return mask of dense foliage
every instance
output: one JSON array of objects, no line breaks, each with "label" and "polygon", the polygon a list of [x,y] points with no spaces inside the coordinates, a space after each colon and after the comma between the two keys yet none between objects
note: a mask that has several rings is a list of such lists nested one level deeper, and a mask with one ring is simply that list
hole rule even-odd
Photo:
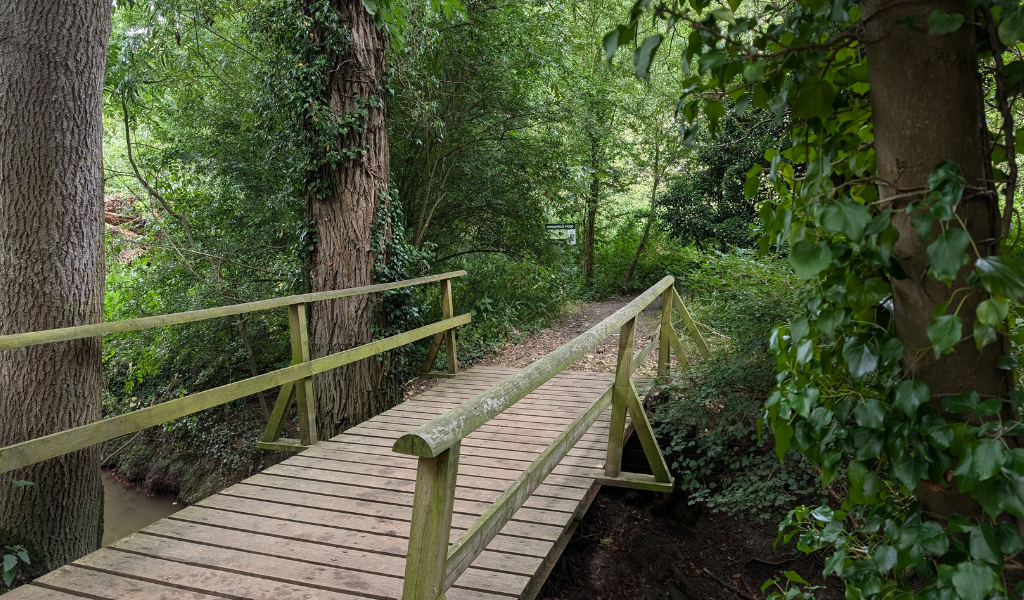
[{"label": "dense foliage", "polygon": [[[634,62],[638,76],[647,77],[651,57],[667,37],[658,31],[639,34],[647,10],[674,35],[684,38],[680,111],[686,121],[681,134],[694,142],[703,128],[715,135],[722,131],[728,105],[740,116],[751,106],[770,111],[787,132],[784,140],[764,154],[770,169],[751,168],[749,197],[766,178],[778,200],[761,204],[762,250],[785,249],[796,274],[804,282],[792,320],[772,333],[770,347],[777,357],[778,380],[763,412],[781,458],[793,447],[821,469],[824,486],[844,475],[848,493],[841,507],[797,508],[782,524],[783,540],[797,539],[802,550],[833,549],[823,572],[844,577],[847,598],[911,597],[980,599],[1021,593],[1014,558],[1024,545],[1013,518],[1024,519],[1024,455],[1017,446],[1022,394],[1012,389],[1000,398],[971,389],[973,373],[965,371],[960,391],[937,396],[906,367],[915,361],[894,329],[893,283],[909,278],[901,260],[894,256],[900,218],[912,221],[913,229],[902,231],[927,246],[927,278],[957,286],[946,301],[936,300],[922,353],[962,356],[1006,339],[1008,307],[1024,295],[1024,272],[1013,253],[999,253],[999,238],[972,239],[961,213],[971,198],[998,198],[996,184],[973,188],[955,162],[938,163],[925,186],[879,202],[879,187],[892,184],[879,176],[872,119],[879,107],[869,85],[865,45],[876,40],[859,5],[843,0],[719,5],[697,0],[687,3],[636,3],[628,21],[604,38],[609,60],[618,46],[637,41]],[[955,35],[962,27],[976,30],[978,64],[969,66],[981,74],[993,111],[989,171],[1004,188],[1003,236],[1009,229],[1016,174],[1011,104],[1017,99],[1022,27],[1018,2],[968,2],[964,14],[932,10],[923,24],[910,18],[897,22],[885,36],[925,29],[931,37]],[[941,512],[925,513],[919,496],[953,489],[963,494]],[[972,297],[973,334],[961,346],[965,301]],[[772,597],[811,596],[814,590],[780,586]],[[997,368],[1013,370],[1018,358],[1004,349]],[[871,18],[884,19],[889,6],[873,5]]]}]

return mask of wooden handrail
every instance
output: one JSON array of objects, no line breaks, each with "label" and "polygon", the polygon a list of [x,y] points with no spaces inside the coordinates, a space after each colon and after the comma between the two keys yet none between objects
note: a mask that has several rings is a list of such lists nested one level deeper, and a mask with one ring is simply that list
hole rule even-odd
[{"label": "wooden handrail", "polygon": [[[667,374],[671,352],[675,352],[681,365],[690,364],[670,318],[673,307],[678,309],[704,358],[709,357],[709,350],[675,290],[673,277],[668,276],[591,329],[477,396],[399,438],[392,451],[419,456],[402,600],[439,600],[525,502],[606,409],[612,408],[605,470],[593,473],[597,483],[667,492],[675,485],[631,377],[657,344],[659,377]],[[615,381],[568,426],[449,548],[448,542],[458,467],[459,451],[462,439],[542,385],[606,339],[618,327],[620,334]],[[632,415],[634,428],[654,475],[620,472],[626,412]],[[661,324],[645,347],[633,353],[637,316],[660,294],[663,302]]]},{"label": "wooden handrail", "polygon": [[308,361],[135,411],[9,446],[0,449],[0,474],[49,459],[219,405],[339,367],[470,322],[469,313],[458,316],[324,357]]},{"label": "wooden handrail", "polygon": [[674,283],[673,276],[667,276],[628,304],[579,336],[491,388],[399,438],[392,447],[394,452],[425,457],[435,457],[514,404],[572,364],[602,342],[607,336],[633,318]]},{"label": "wooden handrail", "polygon": [[0,336],[0,350],[15,348],[53,342],[108,335],[229,316],[311,302],[342,298],[397,289],[464,276],[468,272],[462,270],[396,282],[283,297],[200,310],[79,326]]}]

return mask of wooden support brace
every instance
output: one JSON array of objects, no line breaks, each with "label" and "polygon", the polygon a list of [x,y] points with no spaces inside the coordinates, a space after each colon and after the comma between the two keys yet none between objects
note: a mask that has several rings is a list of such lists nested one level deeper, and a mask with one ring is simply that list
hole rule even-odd
[{"label": "wooden support brace", "polygon": [[690,363],[688,356],[673,326],[670,325],[667,332],[668,341],[674,353],[676,354],[678,362],[684,367],[688,367]]},{"label": "wooden support brace", "polygon": [[[420,365],[418,369],[422,377],[452,377],[458,373],[458,366],[455,333],[454,329],[449,329],[434,336],[426,358]],[[450,318],[454,315],[451,283],[451,279],[443,279],[441,283],[441,293],[442,319]],[[435,372],[431,370],[443,343],[445,348],[448,368],[446,372]]]},{"label": "wooden support brace", "polygon": [[674,303],[696,344],[703,358],[707,358],[711,355],[706,343],[692,318],[685,307],[678,293],[673,286],[671,289],[674,299]]},{"label": "wooden support brace", "polygon": [[611,416],[605,467],[605,474],[610,477],[615,477],[620,473],[627,404],[627,397],[632,387],[631,381],[636,325],[636,317],[634,316],[622,326],[620,330],[615,382],[613,386]]},{"label": "wooden support brace", "polygon": [[[311,376],[294,382],[300,444],[307,446],[317,442],[316,410],[317,411]],[[291,338],[292,356],[292,363],[297,364],[310,361],[307,317],[304,304],[294,304],[288,306]]]},{"label": "wooden support brace", "polygon": [[437,600],[443,596],[448,552],[448,548],[457,475],[460,444],[456,444],[433,458],[419,457],[407,554],[402,600]]},{"label": "wooden support brace", "polygon": [[670,348],[669,333],[672,328],[672,316],[673,296],[674,290],[670,288],[662,292],[661,323],[658,336],[659,340],[658,377],[665,377],[668,373],[670,365]]}]

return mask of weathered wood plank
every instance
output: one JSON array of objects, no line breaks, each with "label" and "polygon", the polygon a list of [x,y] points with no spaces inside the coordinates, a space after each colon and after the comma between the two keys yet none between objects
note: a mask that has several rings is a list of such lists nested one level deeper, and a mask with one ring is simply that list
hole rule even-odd
[{"label": "weathered wood plank", "polygon": [[0,336],[0,350],[53,342],[100,336],[186,323],[283,307],[294,304],[342,298],[403,288],[466,275],[464,270],[390,283],[283,297],[248,303],[243,303],[208,309],[80,326]]},{"label": "weathered wood plank", "polygon": [[682,301],[677,291],[672,287],[676,310],[677,309],[679,312],[686,326],[690,332],[703,358],[707,358],[711,355],[703,337]]},{"label": "weathered wood plank", "polygon": [[[213,596],[199,592],[189,591],[141,580],[83,568],[73,565],[66,565],[37,580],[36,584],[58,589],[73,594],[81,594],[87,597],[115,600],[144,598],[155,600],[218,600],[221,596]],[[15,600],[16,595],[6,595],[5,599]]]},{"label": "weathered wood plank", "polygon": [[50,589],[33,584],[21,587],[3,594],[6,600],[80,600],[85,596],[75,595],[67,592],[54,589]]}]

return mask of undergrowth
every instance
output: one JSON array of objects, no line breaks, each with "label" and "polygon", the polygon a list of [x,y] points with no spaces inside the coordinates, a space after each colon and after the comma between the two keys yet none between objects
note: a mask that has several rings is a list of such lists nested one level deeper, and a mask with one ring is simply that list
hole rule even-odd
[{"label": "undergrowth", "polygon": [[673,372],[663,386],[655,414],[659,437],[667,442],[667,449],[680,489],[687,493],[692,504],[701,503],[712,510],[763,520],[780,517],[794,503],[822,493],[813,466],[795,454],[781,462],[774,452],[771,437],[758,440],[756,419],[774,383],[774,358],[766,345],[772,326],[792,314],[794,302],[788,266],[780,261],[754,258],[751,252],[740,250],[730,254],[711,253],[689,263],[688,268],[678,276],[677,288],[687,300],[696,320],[703,325],[713,355],[684,371]]}]

